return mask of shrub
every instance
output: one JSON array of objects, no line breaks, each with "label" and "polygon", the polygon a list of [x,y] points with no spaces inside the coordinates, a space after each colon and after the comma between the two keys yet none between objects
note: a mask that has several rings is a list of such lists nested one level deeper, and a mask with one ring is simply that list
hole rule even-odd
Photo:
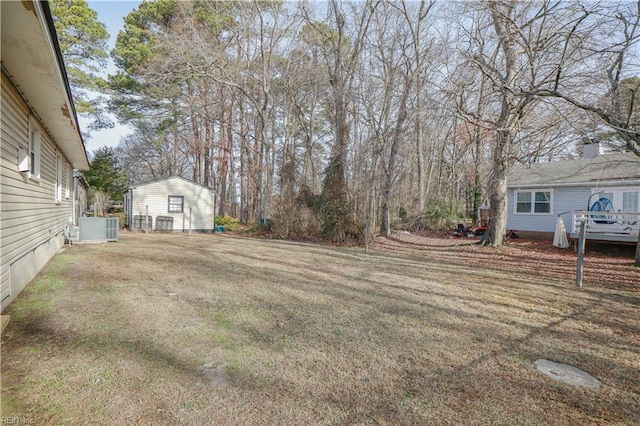
[{"label": "shrub", "polygon": [[126,223],[127,215],[126,213],[122,212],[118,212],[110,214],[107,216],[115,217],[119,218],[119,227],[120,229],[124,229]]},{"label": "shrub", "polygon": [[230,216],[227,215],[223,216],[218,216],[218,214],[215,218],[215,225],[218,226],[224,226],[226,231],[230,231],[232,232],[237,230],[239,224],[239,220]]},{"label": "shrub", "polygon": [[458,203],[435,198],[430,200],[427,206],[427,214],[431,221],[431,227],[437,229],[447,228],[452,226],[452,225],[461,215]]}]

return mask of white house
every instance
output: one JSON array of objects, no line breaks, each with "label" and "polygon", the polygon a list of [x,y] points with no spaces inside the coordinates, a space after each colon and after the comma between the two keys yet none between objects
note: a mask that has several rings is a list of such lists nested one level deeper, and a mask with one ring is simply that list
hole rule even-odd
[{"label": "white house", "polygon": [[36,1],[2,2],[0,4],[1,26],[1,54],[2,68],[1,91],[0,244],[0,293],[1,309],[5,308],[40,270],[64,243],[63,233],[67,224],[74,220],[74,188],[73,169],[88,169],[88,160],[81,136],[64,65],[48,3]]},{"label": "white house", "polygon": [[[541,233],[554,233],[558,215],[562,217],[569,232],[575,233],[575,223],[572,219],[572,211],[586,211],[592,209],[595,203],[603,197],[611,202],[610,211],[631,213],[640,212],[640,158],[632,153],[604,153],[597,143],[585,146],[585,158],[535,164],[530,167],[516,167],[508,174],[508,228],[520,231],[529,231]],[[624,226],[625,232],[618,232],[616,237],[602,239],[633,242],[637,240],[638,230],[638,222],[631,226]],[[637,220],[632,219],[630,225]]]},{"label": "white house", "polygon": [[[197,231],[202,232],[213,232],[215,225],[215,194],[211,189],[181,177],[174,176],[130,187],[124,194],[124,210],[127,215],[127,226],[133,230]],[[145,222],[144,216],[148,217]]]}]

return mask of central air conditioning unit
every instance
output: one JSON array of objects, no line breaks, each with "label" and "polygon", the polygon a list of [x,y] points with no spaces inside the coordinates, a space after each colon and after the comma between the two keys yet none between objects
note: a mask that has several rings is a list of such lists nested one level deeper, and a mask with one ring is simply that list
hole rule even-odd
[{"label": "central air conditioning unit", "polygon": [[65,227],[64,234],[65,239],[70,245],[71,243],[79,241],[79,228],[80,227],[69,224]]},{"label": "central air conditioning unit", "polygon": [[119,218],[114,217],[110,218],[82,217],[79,220],[79,241],[84,242],[92,241],[95,242],[105,242],[118,241],[119,237]]}]

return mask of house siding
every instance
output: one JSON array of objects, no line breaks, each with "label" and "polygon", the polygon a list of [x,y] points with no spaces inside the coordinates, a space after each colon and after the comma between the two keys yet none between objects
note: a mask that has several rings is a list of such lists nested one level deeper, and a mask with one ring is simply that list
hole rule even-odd
[{"label": "house siding", "polygon": [[[29,109],[3,73],[1,88],[1,124],[2,128],[0,178],[1,197],[0,202],[0,252],[1,256],[0,269],[0,290],[1,310],[6,307],[49,260],[64,243],[63,231],[68,222],[73,221],[73,190],[70,186],[72,170],[67,160],[52,141],[47,132],[34,119],[32,123],[40,132],[40,143],[41,167],[39,180],[29,179],[25,172],[18,172],[18,147],[29,148]],[[61,175],[62,197],[60,203],[55,203],[58,155],[62,160],[62,171]]]},{"label": "house siding", "polygon": [[[553,188],[552,214],[529,214],[515,213],[515,193],[521,189],[515,188],[510,188],[507,195],[508,205],[508,228],[522,231],[545,232],[554,232],[557,218],[559,214],[576,211],[583,211],[588,210],[588,201],[593,191],[633,191],[640,192],[640,187],[636,185],[624,185],[618,184],[614,186],[604,186],[595,184],[587,186]],[[571,214],[563,214],[562,216],[567,230],[571,229]],[[549,188],[544,189],[536,188],[531,191],[542,190],[549,191]]]},{"label": "house siding", "polygon": [[[148,205],[148,215],[153,217],[153,229],[157,229],[157,216],[168,216],[173,217],[173,231],[186,231],[190,229],[196,231],[213,231],[214,225],[214,195],[211,190],[182,178],[173,177],[166,179],[136,186],[128,191],[125,197],[125,206],[127,213],[129,226],[131,226],[133,216],[146,214]],[[170,196],[184,196],[184,204],[183,213],[168,213],[168,197]],[[191,223],[189,219],[189,209],[191,209]]]},{"label": "house siding", "polygon": [[[588,198],[591,193],[590,188],[564,187],[566,188],[540,188],[532,189],[532,191],[552,191],[552,210],[550,214],[533,214],[515,213],[515,193],[521,189],[515,188],[508,190],[507,199],[509,208],[508,212],[507,225],[509,229],[524,231],[541,232],[554,232],[558,215],[566,212],[570,212],[576,210],[585,209]],[[570,221],[570,214],[562,215],[566,227],[568,228]]]}]

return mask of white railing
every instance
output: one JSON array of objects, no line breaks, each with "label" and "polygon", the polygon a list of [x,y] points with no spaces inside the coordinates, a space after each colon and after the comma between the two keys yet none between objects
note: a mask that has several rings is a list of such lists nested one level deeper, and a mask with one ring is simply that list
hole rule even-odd
[{"label": "white railing", "polygon": [[572,211],[571,234],[579,233],[581,223],[586,220],[587,230],[588,233],[597,233],[627,235],[638,235],[640,227],[640,212],[609,212],[587,211]]}]

